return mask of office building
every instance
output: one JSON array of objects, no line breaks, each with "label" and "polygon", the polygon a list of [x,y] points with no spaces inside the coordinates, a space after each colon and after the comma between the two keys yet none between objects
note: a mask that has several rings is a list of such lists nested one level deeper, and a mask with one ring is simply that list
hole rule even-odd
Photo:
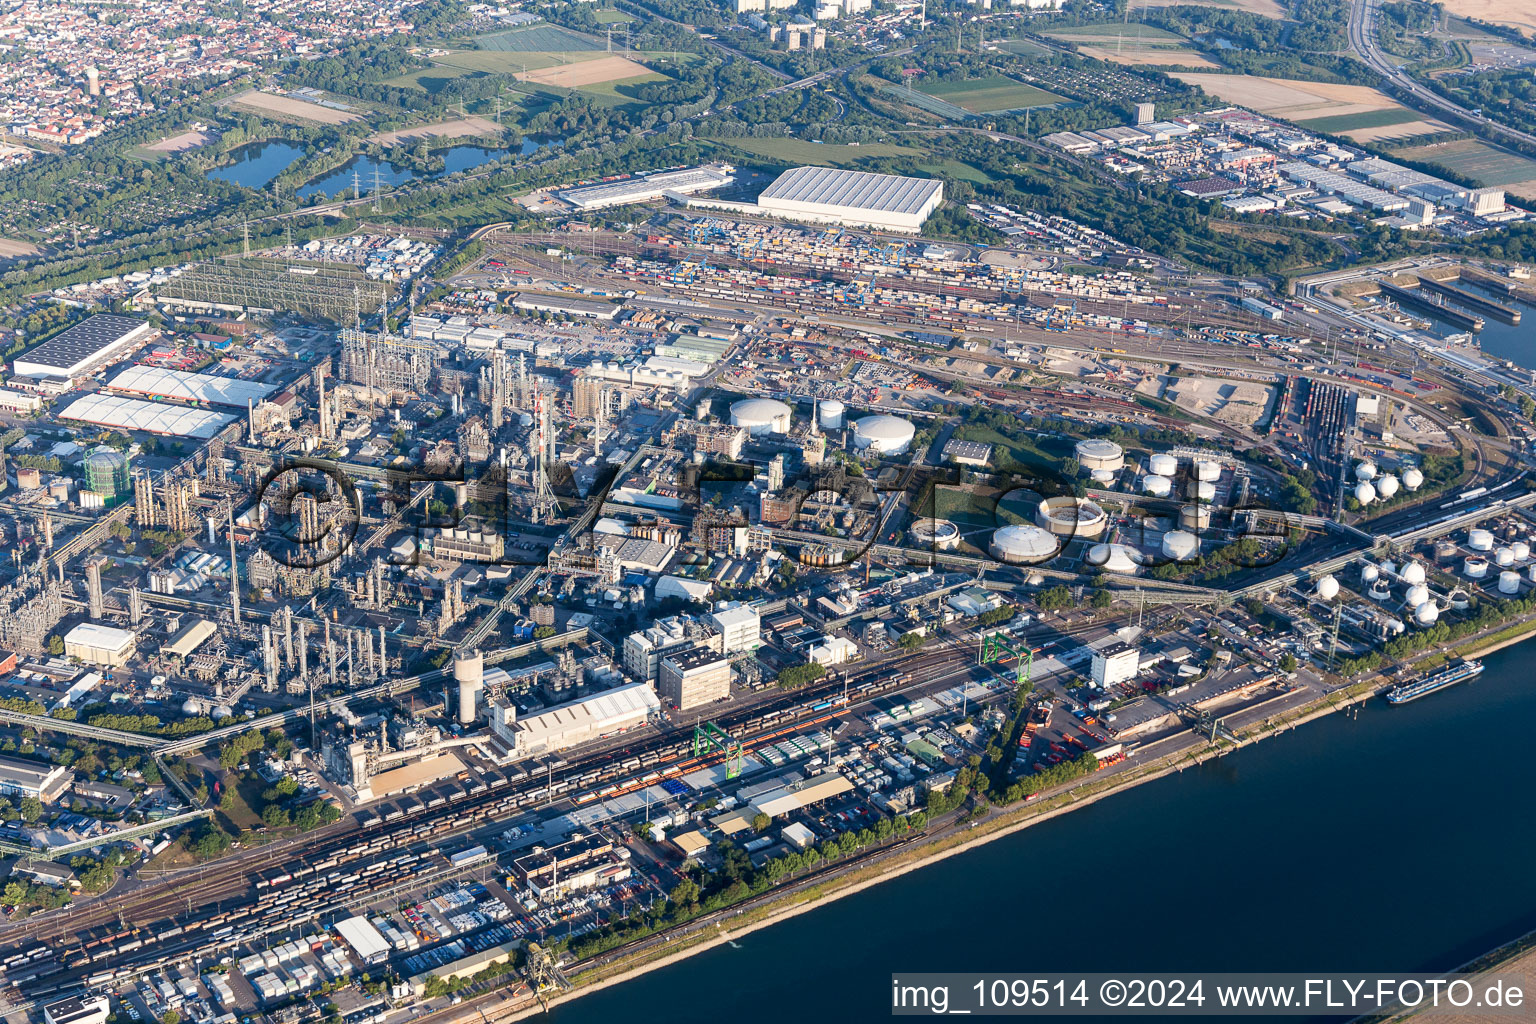
[{"label": "office building", "polygon": [[717,651],[705,646],[699,646],[669,654],[661,660],[658,687],[660,697],[673,708],[686,710],[728,698],[730,693],[731,669],[729,660]]}]

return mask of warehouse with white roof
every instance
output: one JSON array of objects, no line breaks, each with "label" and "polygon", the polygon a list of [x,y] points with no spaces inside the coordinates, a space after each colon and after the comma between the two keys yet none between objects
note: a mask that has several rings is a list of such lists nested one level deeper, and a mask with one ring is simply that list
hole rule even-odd
[{"label": "warehouse with white roof", "polygon": [[188,372],[146,365],[134,365],[117,374],[105,386],[110,392],[194,403],[227,406],[243,410],[253,403],[259,403],[278,389],[274,385],[209,374]]},{"label": "warehouse with white roof", "polygon": [[832,168],[804,166],[787,170],[758,197],[757,204],[763,212],[799,220],[867,227],[894,232],[915,233],[943,201],[943,181]]},{"label": "warehouse with white roof", "polygon": [[376,927],[362,916],[355,916],[337,922],[334,927],[337,934],[358,956],[366,964],[373,965],[387,961],[391,947]]},{"label": "warehouse with white roof", "polygon": [[579,210],[588,211],[653,201],[671,193],[686,195],[721,188],[734,182],[734,168],[726,163],[651,173],[623,179],[566,189],[557,193],[558,197]]},{"label": "warehouse with white roof", "polygon": [[76,400],[59,414],[60,419],[110,427],[127,431],[141,431],[159,435],[206,439],[212,438],[236,417],[206,410],[99,393],[93,393]]}]

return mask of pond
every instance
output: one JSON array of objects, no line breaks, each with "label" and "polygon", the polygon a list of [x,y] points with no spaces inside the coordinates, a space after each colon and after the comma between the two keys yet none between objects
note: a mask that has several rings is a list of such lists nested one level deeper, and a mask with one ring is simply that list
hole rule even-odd
[{"label": "pond", "polygon": [[[419,176],[409,167],[396,164],[387,159],[379,160],[367,155],[358,155],[324,176],[300,187],[296,194],[301,198],[308,198],[318,194],[333,197],[350,193],[355,181],[365,195],[374,187],[376,171],[378,184],[387,187],[397,185]],[[514,151],[503,148],[491,148],[467,144],[436,151],[443,158],[444,168],[425,175],[429,180],[474,169],[504,158]],[[521,155],[528,155],[547,147],[561,144],[563,140],[529,136],[524,138],[517,152]]]},{"label": "pond", "polygon": [[254,189],[262,188],[305,153],[302,147],[283,140],[270,140],[245,144],[231,151],[235,158],[233,163],[212,169],[206,173],[208,178]]}]

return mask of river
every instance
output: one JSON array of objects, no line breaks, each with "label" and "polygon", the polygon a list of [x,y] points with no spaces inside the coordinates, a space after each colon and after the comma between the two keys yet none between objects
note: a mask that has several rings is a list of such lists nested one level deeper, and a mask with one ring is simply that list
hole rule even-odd
[{"label": "river", "polygon": [[1536,873],[1529,870],[1536,820],[1530,813],[1529,733],[1536,714],[1532,643],[1489,655],[1482,677],[1400,708],[1373,697],[1354,715],[1335,714],[1206,764],[1136,788],[785,921],[666,968],[556,1008],[555,1024],[582,1024],[664,1016],[670,1024],[782,1024],[786,1017],[863,1022],[888,1016],[889,975],[898,971],[1407,971],[1448,969],[1536,928]]}]

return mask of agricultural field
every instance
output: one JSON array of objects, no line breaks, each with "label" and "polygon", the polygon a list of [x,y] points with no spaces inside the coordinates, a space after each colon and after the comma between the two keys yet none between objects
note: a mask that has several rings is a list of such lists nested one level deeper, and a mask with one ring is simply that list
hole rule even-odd
[{"label": "agricultural field", "polygon": [[42,250],[35,244],[22,240],[4,237],[0,237],[0,259],[14,259],[39,255]]},{"label": "agricultural field", "polygon": [[1529,37],[1536,37],[1536,6],[1528,0],[1442,0],[1442,6],[1451,14],[1490,23],[1513,27]]},{"label": "agricultural field", "polygon": [[1374,87],[1233,75],[1175,72],[1172,76],[1198,87],[1224,102],[1239,105],[1316,130],[1344,136],[1359,141],[1404,138],[1449,130],[1445,125],[1408,110]]},{"label": "agricultural field", "polygon": [[1419,162],[1437,165],[1475,179],[1486,186],[1504,188],[1513,195],[1528,199],[1536,198],[1536,160],[1513,153],[1474,139],[1468,139],[1433,145],[1397,148],[1391,155]]},{"label": "agricultural field", "polygon": [[516,74],[518,80],[534,84],[576,89],[619,83],[637,84],[641,82],[666,80],[666,76],[656,73],[644,65],[618,55],[607,55],[575,63],[548,67]]},{"label": "agricultural field", "polygon": [[918,87],[918,91],[954,105],[974,114],[984,114],[1069,103],[1065,98],[1001,75],[995,75],[987,78],[962,81],[928,83]]},{"label": "agricultural field", "polygon": [[435,95],[457,79],[488,74],[504,74],[517,75],[540,69],[563,66],[574,62],[595,59],[606,55],[600,50],[552,51],[548,52],[511,50],[466,50],[443,51],[432,57],[434,67],[412,71],[388,80],[387,84],[419,88]]},{"label": "agricultural field", "polygon": [[926,157],[929,153],[925,149],[880,143],[853,145],[821,144],[805,140],[778,138],[757,139],[744,138],[723,140],[719,144],[759,157],[771,160],[778,164],[841,167],[855,166],[861,160],[890,157]]},{"label": "agricultural field", "polygon": [[1023,39],[1012,39],[986,43],[986,49],[991,50],[996,50],[1017,55],[1032,57],[1046,55],[1052,52],[1050,49],[1038,43]]},{"label": "agricultural field", "polygon": [[1123,38],[1127,43],[1135,42],[1137,46],[1180,45],[1188,41],[1178,34],[1146,24],[1113,22],[1104,24],[1085,25],[1046,31],[1043,35],[1066,42],[1096,44],[1102,44]]},{"label": "agricultural field", "polygon": [[204,131],[190,130],[148,144],[142,147],[146,152],[157,154],[174,154],[198,148],[211,142],[218,136]]},{"label": "agricultural field", "polygon": [[1043,33],[1060,41],[1075,44],[1082,55],[1107,62],[1128,66],[1167,66],[1194,69],[1216,69],[1220,66],[1195,50],[1185,38],[1162,29],[1137,23],[1080,26]]},{"label": "agricultural field", "polygon": [[586,50],[604,50],[607,44],[583,34],[548,23],[475,37],[472,44],[477,48],[484,50],[510,52],[552,52]]},{"label": "agricultural field", "polygon": [[352,111],[345,111],[300,99],[256,90],[249,90],[223,101],[228,105],[280,120],[295,122],[308,122],[329,125],[344,124],[361,118],[362,114]]},{"label": "agricultural field", "polygon": [[1287,15],[1287,6],[1276,0],[1144,0],[1145,6],[1155,7],[1188,5],[1242,11],[1275,19],[1284,19]]},{"label": "agricultural field", "polygon": [[465,118],[431,124],[415,126],[410,128],[376,134],[369,140],[388,146],[430,138],[453,138],[475,136],[498,133],[502,128],[495,121],[479,116]]}]

